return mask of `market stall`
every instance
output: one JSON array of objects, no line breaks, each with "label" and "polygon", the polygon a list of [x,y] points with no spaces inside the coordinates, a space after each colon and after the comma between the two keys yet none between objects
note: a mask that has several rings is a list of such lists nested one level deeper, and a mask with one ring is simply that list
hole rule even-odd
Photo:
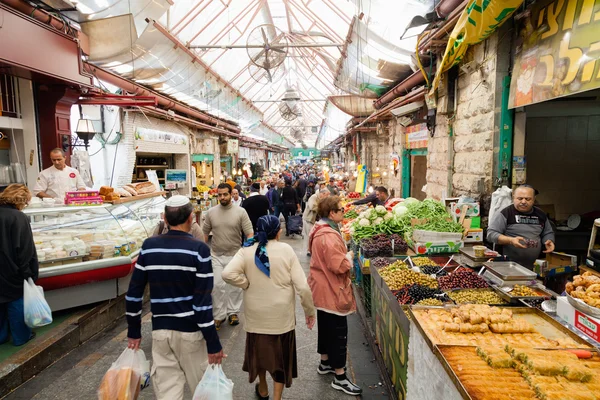
[{"label": "market stall", "polygon": [[38,284],[44,288],[46,297],[53,311],[79,306],[113,298],[126,292],[135,261],[144,240],[150,236],[160,221],[164,206],[164,193],[155,190],[151,193],[131,195],[126,197],[113,196],[104,189],[105,201],[95,192],[101,205],[86,205],[92,201],[89,196],[82,205],[56,205],[50,202],[33,204],[22,211],[29,217],[37,252],[40,268]]}]

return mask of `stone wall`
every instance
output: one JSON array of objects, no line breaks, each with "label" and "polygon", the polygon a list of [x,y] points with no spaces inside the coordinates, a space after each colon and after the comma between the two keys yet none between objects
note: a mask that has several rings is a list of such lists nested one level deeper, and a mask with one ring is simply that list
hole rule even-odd
[{"label": "stone wall", "polygon": [[392,189],[395,197],[402,197],[402,165],[398,166],[395,172],[390,169],[391,161],[391,153],[397,153],[400,157],[401,160],[405,138],[405,128],[397,122],[394,117],[389,123],[388,134],[387,161],[386,165],[387,175],[387,179],[384,184],[392,195]]},{"label": "stone wall", "polygon": [[458,74],[454,115],[445,113],[445,104],[448,100],[447,85],[444,79],[438,90],[438,111],[434,138],[429,139],[428,152],[427,193],[428,197],[437,198],[464,195],[476,196],[492,192],[492,181],[494,162],[494,149],[499,123],[498,107],[501,95],[499,82],[506,73],[503,66],[501,72],[497,66],[498,52],[502,60],[508,57],[504,43],[499,46],[499,36],[506,32],[502,30],[495,33],[484,42],[470,47],[462,65],[468,64],[473,67],[467,71],[460,69]]}]

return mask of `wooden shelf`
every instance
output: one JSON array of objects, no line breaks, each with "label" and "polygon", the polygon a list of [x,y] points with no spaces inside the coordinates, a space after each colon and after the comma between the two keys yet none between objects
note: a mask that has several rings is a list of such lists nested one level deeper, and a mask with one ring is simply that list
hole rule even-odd
[{"label": "wooden shelf", "polygon": [[145,199],[161,196],[166,194],[166,192],[164,191],[158,191],[153,193],[128,197],[122,197],[117,200],[109,201],[105,201],[105,203],[119,204]]},{"label": "wooden shelf", "polygon": [[134,167],[139,168],[164,168],[168,169],[170,167],[167,165],[137,165]]}]

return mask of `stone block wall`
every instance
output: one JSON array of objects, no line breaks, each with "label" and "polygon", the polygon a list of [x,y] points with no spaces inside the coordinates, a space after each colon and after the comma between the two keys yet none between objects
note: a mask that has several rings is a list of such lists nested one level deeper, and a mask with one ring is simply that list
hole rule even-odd
[{"label": "stone block wall", "polygon": [[[502,78],[496,64],[497,59],[499,32],[496,32],[485,41],[470,47],[461,66],[468,63],[476,67],[470,71],[459,70],[457,82],[455,115],[445,115],[443,110],[438,110],[434,137],[429,139],[428,150],[427,192],[428,197],[439,199],[444,195],[448,197],[463,195],[478,196],[492,191],[492,183],[495,137],[499,120],[497,106],[501,93],[497,89],[497,80]],[[444,104],[448,99],[447,87],[444,80],[438,90],[438,104]],[[449,173],[452,189],[449,191]]]}]

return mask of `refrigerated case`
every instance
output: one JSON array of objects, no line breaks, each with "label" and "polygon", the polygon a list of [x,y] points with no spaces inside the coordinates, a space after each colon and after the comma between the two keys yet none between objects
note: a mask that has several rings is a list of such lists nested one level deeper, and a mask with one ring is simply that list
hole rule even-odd
[{"label": "refrigerated case", "polygon": [[135,261],[144,240],[151,235],[160,220],[164,207],[165,199],[161,196],[116,205],[106,204],[99,206],[63,206],[39,208],[27,208],[23,211],[29,217],[40,264],[40,270],[38,284],[44,288],[46,297],[53,311],[89,304],[114,298],[126,292]]}]

